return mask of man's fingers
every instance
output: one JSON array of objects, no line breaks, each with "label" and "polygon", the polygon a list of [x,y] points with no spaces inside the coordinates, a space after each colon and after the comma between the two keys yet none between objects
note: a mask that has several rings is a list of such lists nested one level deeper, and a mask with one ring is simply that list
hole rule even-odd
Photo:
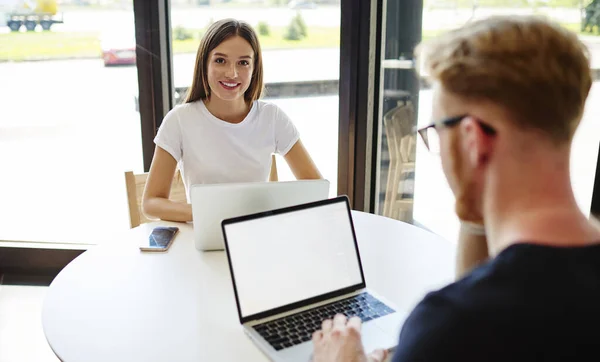
[{"label": "man's fingers", "polygon": [[336,328],[336,327],[339,328],[343,327],[346,325],[347,319],[345,315],[343,314],[336,314],[333,321],[333,327]]},{"label": "man's fingers", "polygon": [[387,357],[388,352],[387,351],[382,349],[379,349],[372,352],[372,353],[368,355],[368,361],[371,362],[383,362]]},{"label": "man's fingers", "polygon": [[320,330],[318,330],[313,333],[312,338],[313,342],[317,342],[321,340],[323,337],[323,332]]},{"label": "man's fingers", "polygon": [[349,326],[347,327],[353,328],[357,331],[360,332],[362,323],[360,318],[356,316],[355,316],[351,318],[350,318],[347,324]]},{"label": "man's fingers", "polygon": [[332,324],[333,326],[332,320],[328,319],[327,319],[322,322],[322,331],[325,333],[329,332],[332,328]]}]

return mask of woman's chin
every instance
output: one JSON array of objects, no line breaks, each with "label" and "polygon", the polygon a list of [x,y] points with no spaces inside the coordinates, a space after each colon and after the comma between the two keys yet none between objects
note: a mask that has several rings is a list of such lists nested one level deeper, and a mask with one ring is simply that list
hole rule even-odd
[{"label": "woman's chin", "polygon": [[244,94],[239,92],[224,92],[218,91],[216,92],[212,92],[217,98],[223,101],[233,102],[236,101],[243,100],[244,98]]}]

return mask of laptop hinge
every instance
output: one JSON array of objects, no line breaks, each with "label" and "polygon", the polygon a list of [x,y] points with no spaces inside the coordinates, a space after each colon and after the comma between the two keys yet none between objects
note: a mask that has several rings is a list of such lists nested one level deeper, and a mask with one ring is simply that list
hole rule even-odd
[{"label": "laptop hinge", "polygon": [[337,297],[330,298],[326,300],[318,302],[313,303],[303,307],[299,307],[292,310],[257,319],[250,320],[244,323],[244,325],[248,324],[253,325],[265,323],[273,320],[282,318],[319,307],[325,305],[329,304],[358,295],[366,291],[365,287]]}]

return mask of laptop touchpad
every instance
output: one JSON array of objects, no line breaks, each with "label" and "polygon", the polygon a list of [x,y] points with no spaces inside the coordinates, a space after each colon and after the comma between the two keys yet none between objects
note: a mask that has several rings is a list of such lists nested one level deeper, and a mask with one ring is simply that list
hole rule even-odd
[{"label": "laptop touchpad", "polygon": [[386,333],[381,330],[376,324],[372,321],[363,325],[361,331],[362,336],[362,340],[364,347],[365,353],[368,354],[377,349],[387,349],[397,344],[397,340],[390,333]]}]

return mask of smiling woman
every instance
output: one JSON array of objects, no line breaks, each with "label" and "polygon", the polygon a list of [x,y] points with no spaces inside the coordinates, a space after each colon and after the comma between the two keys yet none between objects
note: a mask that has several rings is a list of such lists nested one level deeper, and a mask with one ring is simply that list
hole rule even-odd
[{"label": "smiling woman", "polygon": [[222,43],[212,52],[208,66],[208,77],[209,85],[219,96],[215,99],[228,100],[238,98],[246,91],[250,84],[252,77],[253,61],[253,48],[242,38],[237,36],[227,40]]},{"label": "smiling woman", "polygon": [[[218,102],[219,98],[223,100],[234,100],[238,98],[237,105],[244,107],[245,103],[256,100],[261,96],[263,88],[263,70],[262,53],[257,36],[252,28],[246,23],[230,19],[225,19],[213,24],[207,31],[200,44],[197,54],[193,80],[186,102],[190,103],[201,99]],[[230,98],[234,95],[222,94],[227,98],[211,97],[211,91],[215,91],[219,97],[222,86],[218,86],[220,81],[229,81],[229,84],[235,84],[234,80],[241,81],[237,90],[238,97]]]},{"label": "smiling woman", "polygon": [[231,19],[225,19],[216,22],[210,26],[203,38],[198,49],[192,84],[184,104],[175,107],[165,117],[155,138],[156,148],[143,197],[143,211],[149,216],[175,221],[192,221],[191,206],[187,203],[178,203],[168,199],[171,181],[176,169],[180,169],[188,194],[191,185],[236,182],[253,182],[266,181],[270,174],[272,154],[283,155],[297,179],[322,178],[320,173],[300,140],[299,132],[288,116],[277,105],[259,100],[263,90],[263,70],[261,49],[255,32],[247,23]]}]

